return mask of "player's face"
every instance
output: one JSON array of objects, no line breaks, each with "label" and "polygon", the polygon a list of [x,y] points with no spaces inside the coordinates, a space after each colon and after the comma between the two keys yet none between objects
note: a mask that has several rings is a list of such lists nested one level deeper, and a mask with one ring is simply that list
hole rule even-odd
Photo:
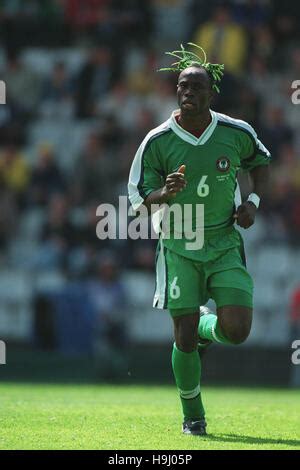
[{"label": "player's face", "polygon": [[197,67],[190,67],[181,73],[178,80],[177,91],[178,104],[181,110],[185,115],[196,116],[209,108],[212,97],[212,91],[209,78],[205,70]]}]

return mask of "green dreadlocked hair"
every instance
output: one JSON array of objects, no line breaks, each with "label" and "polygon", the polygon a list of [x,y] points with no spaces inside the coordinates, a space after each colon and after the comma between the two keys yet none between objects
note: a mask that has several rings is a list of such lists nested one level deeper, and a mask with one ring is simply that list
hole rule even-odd
[{"label": "green dreadlocked hair", "polygon": [[212,78],[213,83],[212,88],[216,90],[219,94],[220,91],[217,84],[221,79],[224,73],[224,64],[213,64],[206,61],[206,54],[203,48],[193,43],[189,42],[187,44],[196,48],[200,50],[203,55],[203,59],[193,52],[185,50],[185,49],[181,43],[181,50],[174,51],[170,52],[166,52],[166,54],[175,57],[179,59],[179,61],[172,63],[172,67],[164,68],[159,69],[158,71],[168,71],[179,72],[184,70],[189,67],[194,66],[201,66],[206,69],[206,70]]}]

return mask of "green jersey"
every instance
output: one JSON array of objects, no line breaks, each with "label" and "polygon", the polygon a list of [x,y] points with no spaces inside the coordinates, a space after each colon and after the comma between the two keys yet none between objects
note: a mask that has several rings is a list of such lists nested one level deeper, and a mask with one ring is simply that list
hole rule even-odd
[{"label": "green jersey", "polygon": [[[244,121],[232,118],[226,115],[211,111],[211,122],[199,138],[183,129],[177,122],[175,116],[180,111],[174,111],[168,120],[148,134],[140,146],[133,161],[129,177],[128,191],[131,204],[134,210],[138,209],[148,195],[152,192],[164,186],[167,175],[176,171],[182,164],[186,165],[185,176],[187,183],[186,188],[169,201],[169,207],[176,203],[181,205],[190,204],[204,204],[204,223],[205,235],[215,233],[232,226],[234,222],[233,215],[237,206],[241,203],[239,187],[237,181],[237,174],[240,168],[248,171],[257,166],[270,164],[270,153],[257,137],[253,128]],[[184,239],[178,240],[174,238],[174,225],[171,229],[170,239],[164,239],[164,245],[182,255],[201,260],[201,251],[186,253],[184,247]],[[193,229],[197,229],[196,223],[193,219]]]}]

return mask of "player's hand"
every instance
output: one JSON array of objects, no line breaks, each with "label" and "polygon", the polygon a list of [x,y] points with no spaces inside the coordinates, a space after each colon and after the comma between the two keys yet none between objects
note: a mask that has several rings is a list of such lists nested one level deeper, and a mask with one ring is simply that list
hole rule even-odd
[{"label": "player's hand", "polygon": [[247,229],[248,228],[254,224],[257,207],[251,202],[250,201],[246,201],[238,207],[236,212],[233,217],[236,219],[237,224],[243,228]]},{"label": "player's hand", "polygon": [[172,173],[167,176],[164,188],[164,192],[167,197],[175,197],[177,193],[181,191],[185,188],[187,183],[184,177],[185,167],[186,169],[185,165],[181,165],[177,172]]}]

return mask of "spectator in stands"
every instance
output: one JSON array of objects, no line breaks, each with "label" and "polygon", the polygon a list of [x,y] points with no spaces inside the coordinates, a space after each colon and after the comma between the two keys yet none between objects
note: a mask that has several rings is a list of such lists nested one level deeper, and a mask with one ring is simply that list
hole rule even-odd
[{"label": "spectator in stands", "polygon": [[66,189],[65,181],[60,169],[57,165],[53,147],[48,143],[44,143],[39,146],[38,153],[37,162],[32,171],[28,199],[30,204],[41,206],[47,206],[53,194],[58,193],[63,193]]},{"label": "spectator in stands", "polygon": [[0,105],[0,147],[5,146],[9,144],[19,145],[23,145],[26,138],[27,132],[27,125],[26,120],[24,123],[24,117],[26,118],[25,114],[21,108],[18,104],[14,102],[9,93],[9,89],[6,89],[6,101],[7,101],[5,106]]},{"label": "spectator in stands", "polygon": [[16,202],[14,194],[8,187],[2,174],[0,172],[0,254],[4,253],[8,243],[15,233],[17,226],[17,214],[18,214]]},{"label": "spectator in stands", "polygon": [[247,56],[248,45],[247,42],[247,37],[242,27],[233,20],[229,6],[224,5],[215,8],[211,20],[199,26],[195,33],[194,42],[204,48],[206,52],[210,62],[215,62],[224,63],[227,71],[234,74],[242,74]]},{"label": "spectator in stands", "polygon": [[30,175],[30,170],[28,165],[24,157],[15,145],[7,145],[1,153],[0,164],[0,173],[6,185],[15,195],[17,199],[19,206],[22,207],[24,206],[25,198],[25,193],[28,187]]},{"label": "spectator in stands", "polygon": [[54,118],[56,119],[60,117],[64,119],[72,116],[74,111],[73,94],[73,85],[71,79],[68,74],[65,64],[62,62],[57,62],[54,66],[52,73],[49,79],[46,79],[43,88],[42,93],[41,112],[44,117]]},{"label": "spectator in stands", "polygon": [[234,102],[232,103],[233,107],[231,109],[235,118],[245,120],[248,122],[251,122],[252,127],[256,128],[258,124],[258,119],[260,115],[260,102],[258,98],[256,93],[248,86],[240,82],[240,85],[237,89],[237,100],[234,107]]},{"label": "spectator in stands", "polygon": [[115,114],[111,113],[103,116],[103,120],[102,124],[101,135],[102,140],[105,147],[114,151],[118,151],[125,139],[124,131],[121,126]]},{"label": "spectator in stands", "polygon": [[31,267],[38,269],[59,269],[66,269],[69,254],[75,243],[75,234],[76,234],[74,226],[70,219],[69,210],[69,202],[65,196],[57,194],[51,197],[47,218],[41,233],[40,242],[40,247],[36,252],[31,264]]},{"label": "spectator in stands", "polygon": [[8,51],[6,68],[3,73],[2,78],[9,86],[9,92],[11,97],[14,102],[18,103],[18,105],[27,115],[33,117],[36,113],[38,104],[39,104],[41,96],[41,88],[42,82],[40,76],[22,62],[19,57],[18,52],[14,51]]},{"label": "spectator in stands", "polygon": [[300,32],[299,28],[300,16],[300,12],[298,3],[296,2],[277,0],[272,0],[272,26],[275,33],[275,37],[279,52],[283,53],[290,44],[300,39]]},{"label": "spectator in stands", "polygon": [[270,74],[269,67],[265,58],[255,54],[250,56],[249,61],[249,69],[247,75],[245,79],[247,86],[253,90],[256,94],[258,99],[265,100],[269,97],[271,101],[273,96],[269,96],[271,88],[272,90],[274,86],[274,74]]},{"label": "spectator in stands", "polygon": [[[251,31],[251,39],[252,37],[250,54],[252,57],[252,54],[263,58],[268,64],[272,64],[272,59],[276,61],[274,54],[274,47],[275,47],[273,35],[271,29],[266,25],[262,25],[257,27]],[[276,66],[276,62],[274,65]]]},{"label": "spectator in stands", "polygon": [[156,58],[155,54],[151,51],[146,51],[144,57],[138,65],[130,70],[127,79],[127,83],[129,92],[139,95],[144,96],[148,95],[154,91],[154,85],[157,78],[155,70],[158,68],[156,62]]},{"label": "spectator in stands", "polygon": [[108,47],[95,47],[90,54],[88,59],[81,69],[79,73],[76,86],[77,88],[75,97],[76,101],[76,116],[79,118],[86,118],[94,116],[96,111],[96,106],[102,96],[106,94],[110,89],[112,85],[113,73],[112,58],[111,51]]},{"label": "spectator in stands", "polygon": [[43,239],[55,238],[63,246],[68,247],[73,244],[74,236],[73,227],[70,221],[69,216],[69,204],[67,199],[65,196],[56,194],[51,198],[49,208],[48,216],[46,224],[43,230]]},{"label": "spectator in stands", "polygon": [[284,114],[281,108],[276,105],[270,105],[264,114],[264,117],[261,121],[261,134],[267,148],[269,148],[272,153],[272,157],[274,162],[278,161],[278,156],[280,148],[285,144],[293,144],[293,134],[292,130],[286,123],[284,118]]},{"label": "spectator in stands", "polygon": [[74,232],[74,239],[75,245],[69,254],[68,263],[68,271],[74,276],[84,278],[90,274],[93,270],[94,264],[99,252],[105,249],[116,249],[117,241],[108,238],[100,241],[96,235],[96,228],[99,218],[97,215],[97,205],[93,204],[90,204],[81,211],[81,216],[73,219],[75,231]]},{"label": "spectator in stands", "polygon": [[116,182],[117,169],[116,158],[112,159],[103,145],[102,139],[97,133],[93,132],[88,137],[84,148],[75,165],[74,173],[72,179],[72,183],[71,192],[75,203],[82,204],[93,202],[98,205],[104,202],[111,202],[114,196],[113,189],[113,181]]},{"label": "spectator in stands", "polygon": [[[211,19],[212,15],[213,12],[216,6],[215,2],[207,2],[207,0],[192,0],[191,5],[189,11],[190,11],[191,19],[191,33],[196,30],[199,26],[199,25],[204,23]],[[188,36],[191,37],[191,34]]]}]

